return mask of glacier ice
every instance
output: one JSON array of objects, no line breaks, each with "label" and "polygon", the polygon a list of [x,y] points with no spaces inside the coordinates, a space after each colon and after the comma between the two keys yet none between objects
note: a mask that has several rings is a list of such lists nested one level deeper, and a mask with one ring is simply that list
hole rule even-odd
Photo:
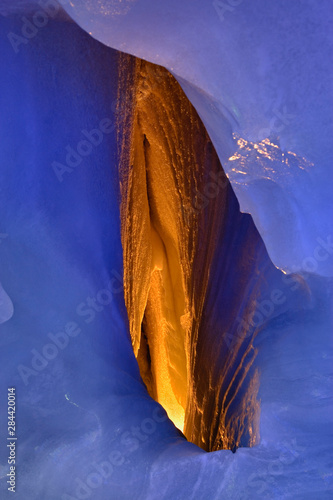
[{"label": "glacier ice", "polygon": [[[331,497],[332,388],[331,281],[318,275],[331,275],[329,175],[331,122],[326,104],[329,72],[325,67],[330,47],[323,18],[329,18],[328,1],[319,8],[311,2],[268,4],[235,2],[222,21],[214,5],[201,2],[157,4],[144,1],[72,2],[63,5],[86,31],[115,48],[166,66],[178,79],[203,120],[243,209],[253,215],[241,214],[231,187],[213,264],[206,308],[206,329],[198,350],[197,378],[204,388],[218,380],[229,348],[237,337],[238,320],[260,325],[252,348],[257,350],[256,366],[260,371],[260,443],[256,446],[207,453],[184,438],[162,409],[146,392],[133,351],[123,293],[123,254],[120,223],[116,107],[119,76],[118,55],[70,22],[51,21],[15,53],[7,34],[22,32],[22,15],[1,17],[1,165],[0,232],[9,236],[0,243],[0,277],[7,309],[13,304],[14,314],[0,325],[2,376],[0,414],[7,415],[6,393],[9,386],[17,387],[17,498],[22,499],[177,499],[327,499]],[[7,488],[7,428],[1,425],[1,498],[10,498]],[[282,130],[267,134],[275,111],[298,117]],[[274,264],[286,271],[302,271],[303,276],[284,274],[270,263],[261,235]],[[202,424],[209,423],[209,408],[202,404]],[[248,300],[252,309],[252,319],[243,310]],[[93,139],[87,147],[87,136],[93,129]],[[198,383],[196,398],[204,396]],[[222,330],[209,328],[215,321]],[[200,422],[200,411],[193,420]]]},{"label": "glacier ice", "polygon": [[[70,16],[91,35],[109,46],[166,67],[178,80],[204,122],[240,203],[241,210],[251,214],[275,265],[286,272],[305,271],[312,267],[318,275],[332,276],[332,262],[318,260],[310,265],[319,239],[332,238],[331,166],[333,157],[332,144],[332,81],[329,61],[332,55],[332,12],[330,0],[325,0],[320,6],[309,0],[305,0],[291,4],[286,0],[275,2],[256,0],[251,3],[231,0],[206,2],[202,0],[180,2],[170,0],[164,6],[152,0],[115,1],[74,0],[63,4]],[[257,145],[266,138],[279,146],[279,153],[273,158],[240,150],[237,137]],[[229,158],[240,153],[242,157],[241,168]],[[286,164],[283,154],[288,155],[290,151],[294,160]]]}]

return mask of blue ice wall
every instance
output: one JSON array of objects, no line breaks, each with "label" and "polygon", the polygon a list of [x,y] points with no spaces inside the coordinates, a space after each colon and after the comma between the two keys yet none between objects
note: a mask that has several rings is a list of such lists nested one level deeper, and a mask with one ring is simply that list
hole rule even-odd
[{"label": "blue ice wall", "polygon": [[[9,32],[21,34],[22,18],[1,18],[0,211],[0,274],[5,320],[0,324],[1,360],[1,439],[0,454],[1,498],[11,498],[6,485],[8,468],[7,429],[5,418],[7,388],[15,385],[17,397],[17,498],[21,500],[118,499],[240,499],[275,498],[296,499],[331,498],[332,389],[330,384],[332,360],[330,304],[332,295],[330,281],[308,276],[313,308],[292,313],[275,310],[258,340],[258,365],[261,369],[261,444],[255,448],[216,452],[207,454],[182,438],[159,406],[149,398],[141,381],[128,334],[122,291],[122,251],[120,242],[118,181],[115,168],[116,160],[113,101],[116,95],[117,58],[115,52],[95,41],[72,23],[50,22],[15,53],[8,37]],[[293,297],[300,283],[287,276],[285,284]],[[286,295],[288,305],[294,302]]]},{"label": "blue ice wall", "polygon": [[[137,413],[131,410],[133,423],[143,410],[151,413],[158,406],[149,399],[141,381],[128,334],[122,290],[122,254],[119,217],[119,185],[115,167],[116,163],[114,102],[117,82],[117,60],[115,52],[94,41],[74,24],[51,22],[15,54],[6,34],[21,32],[22,19],[1,19],[1,113],[0,124],[1,146],[1,232],[6,235],[0,245],[1,283],[14,308],[13,318],[1,324],[1,391],[5,396],[10,385],[17,388],[17,484],[20,483],[18,497],[60,499],[62,494],[74,492],[78,485],[73,477],[90,473],[93,461],[101,462],[103,453],[110,447],[119,450],[121,434],[130,429],[127,415],[130,407],[138,405]],[[4,444],[1,448],[1,498],[7,498],[7,477],[6,420],[1,421],[1,439]],[[124,453],[139,441],[133,437],[123,445]],[[1,400],[2,419],[7,413],[6,397]],[[132,474],[129,468],[122,468],[119,473],[129,479]],[[119,494],[127,484],[119,477]],[[133,485],[141,479],[134,470]],[[91,141],[86,135],[95,129]],[[118,399],[128,402],[123,408]]]}]

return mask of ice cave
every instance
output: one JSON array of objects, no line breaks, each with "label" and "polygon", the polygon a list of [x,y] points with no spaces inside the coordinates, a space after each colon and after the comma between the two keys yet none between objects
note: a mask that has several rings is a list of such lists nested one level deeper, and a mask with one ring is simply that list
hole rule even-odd
[{"label": "ice cave", "polygon": [[328,500],[333,498],[333,320],[332,316],[333,276],[333,80],[333,6],[331,0],[190,0],[0,0],[0,340],[1,344],[0,451],[0,499],[37,500]]}]

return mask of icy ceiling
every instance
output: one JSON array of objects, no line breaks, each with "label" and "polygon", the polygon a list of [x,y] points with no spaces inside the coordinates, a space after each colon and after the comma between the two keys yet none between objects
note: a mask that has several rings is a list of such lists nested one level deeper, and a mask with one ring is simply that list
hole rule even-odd
[{"label": "icy ceiling", "polygon": [[[256,0],[250,4],[241,0],[180,2],[171,0],[163,4],[150,0],[62,0],[61,5],[75,21],[95,38],[112,47],[164,66],[177,78],[204,122],[244,212],[251,213],[274,264],[286,272],[301,271],[333,276],[333,269],[328,261],[316,257],[323,242],[331,248],[331,216],[333,210],[330,192],[332,153],[332,110],[329,104],[332,93],[332,83],[329,72],[329,62],[332,58],[332,41],[330,35],[331,6],[329,0],[322,2],[320,8],[311,1],[269,3],[262,0]],[[7,16],[16,12],[35,13],[41,6],[37,3],[23,0],[9,3],[1,0],[0,13]],[[241,147],[239,139],[258,145],[263,140],[270,141],[281,150],[274,155],[262,154],[262,148],[256,148],[256,155]]]},{"label": "icy ceiling", "polygon": [[[112,47],[166,67],[179,81],[204,122],[238,198],[242,210],[251,214],[275,265],[287,272],[302,271],[332,276],[333,272],[330,262],[316,257],[322,241],[329,246],[332,237],[331,216],[333,212],[330,185],[332,178],[333,145],[332,110],[329,104],[332,93],[332,82],[329,69],[332,58],[332,42],[331,29],[332,15],[331,2],[326,0],[319,5],[309,0],[269,2],[262,0],[246,1],[207,2],[203,0],[157,2],[153,0],[120,1],[110,0],[74,0],[61,2],[68,13],[78,24],[95,38]],[[269,156],[259,144],[263,140],[268,140],[281,151]],[[260,147],[242,148],[243,140]]]}]

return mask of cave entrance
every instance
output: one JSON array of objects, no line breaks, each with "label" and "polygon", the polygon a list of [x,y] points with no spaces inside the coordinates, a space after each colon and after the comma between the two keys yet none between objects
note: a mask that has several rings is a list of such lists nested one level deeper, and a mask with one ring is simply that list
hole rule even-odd
[{"label": "cave entrance", "polygon": [[254,333],[236,323],[237,315],[250,316],[252,307],[242,299],[248,292],[249,277],[257,265],[256,254],[260,240],[250,217],[240,213],[238,204],[205,127],[175,78],[166,69],[127,55],[120,55],[119,66],[120,75],[118,113],[119,170],[121,185],[121,221],[124,264],[124,292],[133,347],[143,380],[150,395],[164,406],[170,418],[189,440],[208,451],[224,448],[234,449],[255,444],[258,438],[259,404],[257,400],[259,374],[253,364],[257,353],[252,344]]}]

